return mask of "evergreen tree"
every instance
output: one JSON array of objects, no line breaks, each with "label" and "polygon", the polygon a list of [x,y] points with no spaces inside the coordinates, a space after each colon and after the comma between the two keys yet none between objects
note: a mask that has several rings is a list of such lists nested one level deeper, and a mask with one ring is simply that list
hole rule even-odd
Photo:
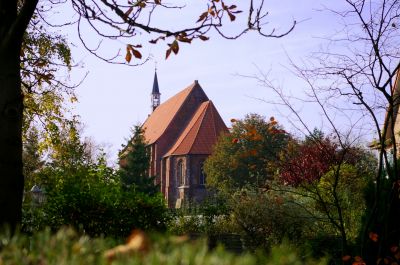
[{"label": "evergreen tree", "polygon": [[128,189],[133,189],[134,191],[143,192],[151,195],[155,194],[159,191],[159,187],[154,182],[155,177],[149,177],[148,172],[150,165],[150,155],[144,135],[144,131],[142,127],[137,125],[132,130],[133,134],[132,138],[128,142],[126,146],[119,152],[119,160],[120,168],[118,172],[123,186]]}]

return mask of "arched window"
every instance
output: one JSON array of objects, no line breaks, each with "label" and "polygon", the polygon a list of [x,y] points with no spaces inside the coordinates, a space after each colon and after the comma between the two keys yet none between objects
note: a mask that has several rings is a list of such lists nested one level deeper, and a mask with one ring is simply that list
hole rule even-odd
[{"label": "arched window", "polygon": [[177,177],[179,184],[179,186],[183,186],[185,183],[184,178],[185,180],[184,172],[184,168],[183,161],[181,160],[179,160],[177,164]]},{"label": "arched window", "polygon": [[204,170],[204,165],[203,161],[200,165],[200,170],[199,181],[199,185],[205,185],[206,183],[206,176]]}]

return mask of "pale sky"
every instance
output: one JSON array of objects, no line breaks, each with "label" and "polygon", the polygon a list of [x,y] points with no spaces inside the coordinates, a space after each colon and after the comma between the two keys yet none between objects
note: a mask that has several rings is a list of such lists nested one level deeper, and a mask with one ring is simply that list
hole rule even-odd
[{"label": "pale sky", "polygon": [[[107,151],[112,161],[116,160],[116,154],[130,133],[130,127],[143,122],[150,113],[150,95],[153,83],[155,61],[157,61],[158,77],[162,103],[197,79],[208,96],[214,103],[229,128],[231,118],[242,118],[249,113],[257,113],[267,117],[276,116],[289,131],[292,129],[274,106],[256,99],[274,99],[273,93],[267,89],[260,86],[253,80],[239,76],[257,73],[257,67],[265,72],[270,71],[270,76],[291,93],[301,96],[304,86],[290,71],[288,56],[297,61],[305,59],[312,51],[316,51],[324,42],[322,37],[333,34],[339,22],[331,13],[318,11],[325,3],[338,7],[326,0],[321,1],[313,0],[266,0],[270,14],[268,28],[274,27],[278,30],[286,30],[294,19],[300,22],[291,34],[280,39],[269,39],[250,33],[235,41],[225,40],[213,33],[207,42],[196,41],[190,45],[181,44],[179,55],[171,55],[169,59],[165,60],[166,43],[148,46],[142,48],[143,54],[151,53],[154,59],[142,66],[134,67],[107,64],[92,56],[85,51],[76,36],[74,28],[61,30],[72,44],[74,62],[81,62],[82,68],[72,71],[71,81],[78,80],[87,71],[88,76],[77,90],[79,103],[75,104],[73,112],[81,117],[81,121],[85,124],[84,136],[89,136],[98,143],[109,145]],[[172,24],[181,20],[196,21],[200,13],[189,6],[186,16],[159,16],[161,24],[164,20]],[[306,120],[317,127],[322,126],[318,110],[303,107],[303,114]],[[125,42],[116,41],[108,48],[112,53],[125,48]],[[96,40],[97,34],[88,32],[88,38]]]}]

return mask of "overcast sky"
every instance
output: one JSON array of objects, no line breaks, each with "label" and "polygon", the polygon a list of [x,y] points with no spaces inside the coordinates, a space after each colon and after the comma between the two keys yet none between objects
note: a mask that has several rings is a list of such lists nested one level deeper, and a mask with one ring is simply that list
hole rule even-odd
[{"label": "overcast sky", "polygon": [[[274,105],[266,103],[258,99],[271,100],[275,99],[273,93],[253,80],[240,76],[256,74],[259,69],[266,72],[270,71],[270,77],[293,94],[302,94],[305,85],[291,74],[288,57],[299,62],[307,57],[312,51],[316,51],[324,42],[323,37],[333,34],[339,25],[339,19],[330,13],[320,11],[324,4],[334,5],[328,1],[304,0],[270,0],[266,3],[270,13],[266,30],[274,28],[279,31],[285,31],[294,20],[300,21],[293,32],[281,39],[264,38],[254,33],[250,33],[235,41],[226,40],[212,33],[210,40],[206,42],[196,41],[190,45],[182,44],[178,56],[172,55],[165,61],[166,43],[161,43],[156,46],[145,46],[142,50],[143,54],[151,53],[154,60],[138,67],[131,67],[108,64],[92,56],[85,51],[77,38],[75,29],[63,29],[62,34],[66,35],[73,48],[73,59],[83,67],[72,72],[71,82],[78,80],[88,71],[88,76],[77,90],[79,102],[74,106],[74,113],[79,115],[85,126],[84,136],[92,137],[97,143],[109,145],[110,160],[115,160],[117,152],[130,134],[130,127],[143,122],[150,113],[150,95],[153,81],[155,62],[157,62],[158,78],[162,103],[197,79],[208,96],[214,103],[229,128],[231,118],[242,118],[249,113],[257,113],[267,117],[276,116],[288,130],[293,130],[281,114]],[[186,11],[180,11],[182,15],[160,14],[159,21],[172,24],[184,21],[195,22],[201,12],[197,8],[204,2],[197,0],[194,8],[189,4]],[[302,107],[303,115],[308,122],[318,127],[322,126],[318,110]],[[125,48],[126,42],[117,41],[107,47],[108,51],[112,53]],[[99,38],[88,30],[86,37],[95,41]],[[236,24],[229,26],[228,30],[235,30]]]}]

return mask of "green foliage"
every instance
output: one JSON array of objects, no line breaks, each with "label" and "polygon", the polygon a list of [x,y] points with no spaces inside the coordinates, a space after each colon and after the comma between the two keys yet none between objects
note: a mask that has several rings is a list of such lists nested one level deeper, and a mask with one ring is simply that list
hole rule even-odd
[{"label": "green foliage", "polygon": [[[12,237],[5,235],[0,235],[0,264],[44,264],[55,265],[63,264],[76,265],[110,264],[103,256],[104,252],[116,244],[108,239],[96,238],[90,238],[86,236],[80,236],[71,229],[63,229],[52,235],[49,230],[37,233],[30,237],[22,235],[17,235]],[[150,252],[144,252],[134,253],[130,255],[119,255],[111,264],[151,264],[156,265],[160,264],[169,265],[182,264],[201,265],[205,264],[210,265],[255,265],[259,264],[276,265],[299,265],[303,264],[312,265],[322,265],[328,263],[324,260],[317,261],[309,258],[305,259],[297,250],[287,244],[273,247],[269,256],[260,253],[236,255],[228,252],[219,247],[212,251],[207,248],[207,244],[203,240],[192,242],[178,242],[173,238],[154,236]]]},{"label": "green foliage", "polygon": [[320,178],[309,183],[307,182],[295,187],[275,183],[271,183],[271,189],[280,191],[286,200],[296,204],[303,209],[309,217],[309,221],[312,225],[313,229],[308,231],[303,235],[314,254],[319,256],[328,252],[336,259],[340,259],[342,255],[349,253],[352,247],[356,244],[362,225],[362,217],[366,209],[365,192],[366,189],[372,181],[371,175],[361,174],[355,166],[344,163],[339,166],[333,167]]},{"label": "green foliage", "polygon": [[144,132],[140,125],[136,125],[133,130],[133,135],[121,152],[120,152],[119,156],[120,162],[119,160],[120,168],[117,174],[120,176],[122,184],[127,188],[139,192],[143,192],[151,195],[156,193],[160,191],[160,188],[154,184],[155,177],[149,177],[148,172],[150,165],[150,154],[144,136]]},{"label": "green foliage", "polygon": [[226,193],[246,187],[264,187],[266,180],[271,179],[276,172],[280,154],[286,146],[290,137],[274,119],[273,117],[267,122],[264,117],[255,114],[251,114],[246,116],[244,120],[233,120],[232,129],[230,134],[222,136],[217,143],[213,153],[205,162],[205,171],[207,175],[207,186]]},{"label": "green foliage", "polygon": [[60,77],[63,76],[68,77],[69,73],[73,66],[72,61],[71,51],[66,40],[63,36],[48,31],[48,27],[44,26],[39,17],[35,15],[30,23],[28,28],[24,36],[21,49],[21,66],[22,90],[24,97],[24,118],[23,129],[25,133],[32,126],[39,127],[45,131],[51,131],[53,126],[57,126],[67,120],[67,110],[64,105],[68,101],[73,102],[77,100],[74,91],[74,86],[66,85]]},{"label": "green foliage", "polygon": [[31,127],[26,134],[25,142],[23,148],[23,158],[24,164],[23,171],[25,178],[25,186],[29,188],[39,181],[36,179],[35,174],[38,171],[43,167],[44,161],[40,151],[38,151],[40,148],[39,137],[39,133],[35,127]]},{"label": "green foliage", "polygon": [[341,164],[340,169],[336,167],[323,176],[314,187],[316,192],[320,195],[317,201],[316,209],[336,220],[342,217],[345,228],[347,239],[354,241],[360,232],[361,226],[361,217],[366,208],[364,196],[364,192],[369,181],[365,175],[358,175],[356,167],[346,164]]},{"label": "green foliage", "polygon": [[271,191],[264,193],[258,193],[243,190],[235,194],[232,198],[231,206],[232,208],[232,213],[231,217],[243,239],[247,248],[252,249],[260,248],[265,250],[269,250],[274,245],[282,243],[284,238],[288,239],[293,244],[303,244],[305,233],[309,226],[312,225],[309,214],[296,204],[286,198],[280,193]]},{"label": "green foliage", "polygon": [[49,154],[49,160],[41,170],[35,173],[36,179],[40,181],[39,185],[45,190],[46,201],[40,206],[32,204],[28,195],[24,205],[24,215],[23,230],[33,232],[48,226],[55,230],[64,225],[70,225],[83,232],[90,235],[105,235],[122,238],[128,235],[133,228],[140,228],[146,230],[163,230],[168,220],[167,210],[162,196],[158,194],[151,196],[138,191],[123,189],[119,177],[112,168],[107,166],[104,154],[96,158],[91,156],[87,151],[86,144],[81,142],[79,134],[71,123],[71,129],[59,133],[58,142],[54,144],[53,152]]},{"label": "green foliage", "polygon": [[197,233],[209,236],[231,233],[235,233],[237,230],[235,226],[231,221],[229,207],[225,199],[221,196],[214,195],[206,198],[202,203],[193,205],[189,208],[174,209],[174,214],[168,226],[168,229],[171,234],[180,235],[195,233]]},{"label": "green foliage", "polygon": [[[44,185],[46,192],[46,201],[36,214],[25,216],[28,223],[33,218],[38,218],[36,222],[39,229],[49,226],[54,230],[64,225],[70,225],[89,235],[104,235],[116,237],[126,237],[133,228],[140,228],[146,230],[150,230],[155,229],[160,230],[164,229],[168,218],[164,200],[161,195],[151,196],[142,193],[123,190],[117,178],[106,165],[100,163],[88,166],[81,166],[72,171],[68,171],[48,168],[41,173],[50,176]],[[29,214],[29,209],[30,205],[27,205]]]}]

